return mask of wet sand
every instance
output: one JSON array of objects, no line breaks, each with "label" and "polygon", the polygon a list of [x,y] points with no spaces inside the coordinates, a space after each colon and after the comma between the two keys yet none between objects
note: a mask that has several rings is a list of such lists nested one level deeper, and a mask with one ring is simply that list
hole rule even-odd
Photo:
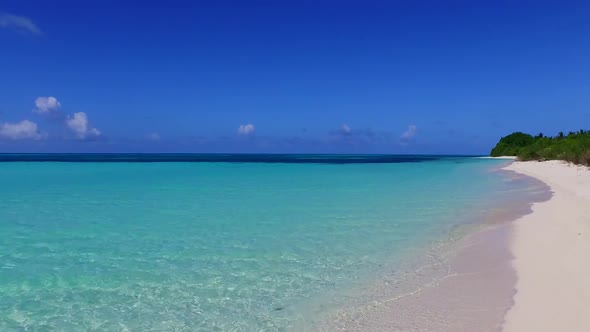
[{"label": "wet sand", "polygon": [[[338,324],[329,330],[348,331],[496,331],[501,327],[505,313],[512,303],[513,286],[516,281],[516,275],[510,265],[511,256],[508,247],[508,226],[501,226],[475,234],[461,241],[462,245],[446,267],[447,273],[432,282],[425,284],[407,293],[390,298],[380,298],[371,303],[365,308],[352,313],[343,313]],[[423,274],[433,274],[432,270],[426,269]]]}]

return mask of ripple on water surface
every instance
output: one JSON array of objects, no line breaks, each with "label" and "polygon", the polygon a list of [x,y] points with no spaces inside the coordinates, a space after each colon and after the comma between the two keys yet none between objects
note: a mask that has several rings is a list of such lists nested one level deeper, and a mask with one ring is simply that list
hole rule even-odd
[{"label": "ripple on water surface", "polygon": [[333,305],[345,302],[349,291],[382,272],[386,264],[389,270],[406,255],[432,245],[454,230],[466,206],[482,206],[490,195],[516,186],[513,182],[502,181],[503,175],[488,170],[499,161],[456,158],[417,162],[356,164],[222,163],[62,163],[20,162],[0,163],[0,289],[0,331],[43,330],[77,331],[82,330],[182,331],[205,330],[286,330],[320,316]]}]

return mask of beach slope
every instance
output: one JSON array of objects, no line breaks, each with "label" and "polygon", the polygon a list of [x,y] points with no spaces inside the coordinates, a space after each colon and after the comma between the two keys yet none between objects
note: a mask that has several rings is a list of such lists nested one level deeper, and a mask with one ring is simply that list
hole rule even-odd
[{"label": "beach slope", "polygon": [[516,292],[513,306],[506,314],[503,331],[590,331],[590,170],[585,167],[568,164],[558,161],[545,162],[513,162],[506,169],[537,178],[549,185],[554,195],[549,201],[535,204],[532,208],[534,212],[516,220],[512,243],[512,250],[515,257],[513,264],[517,275]]}]

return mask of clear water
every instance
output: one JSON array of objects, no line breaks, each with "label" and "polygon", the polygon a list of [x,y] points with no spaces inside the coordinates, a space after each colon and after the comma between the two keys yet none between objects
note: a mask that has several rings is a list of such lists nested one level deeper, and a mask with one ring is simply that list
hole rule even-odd
[{"label": "clear water", "polygon": [[123,331],[224,331],[289,330],[304,320],[314,319],[303,309],[371,277],[385,265],[394,263],[410,249],[426,245],[448,235],[469,209],[489,206],[491,200],[521,185],[508,180],[505,175],[490,170],[500,165],[500,161],[469,158],[431,158],[420,162],[346,163],[284,163],[180,162],[8,162],[0,163],[0,331],[71,331],[94,330]]}]

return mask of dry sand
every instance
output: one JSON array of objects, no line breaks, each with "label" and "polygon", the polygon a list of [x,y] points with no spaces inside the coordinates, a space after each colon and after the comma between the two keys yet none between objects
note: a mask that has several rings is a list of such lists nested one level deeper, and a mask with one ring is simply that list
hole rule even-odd
[{"label": "dry sand", "polygon": [[550,200],[532,205],[533,212],[518,219],[514,224],[511,247],[514,258],[512,262],[517,275],[516,292],[513,305],[506,314],[503,330],[508,332],[539,331],[590,331],[590,170],[585,167],[575,166],[556,161],[546,162],[515,162],[504,168],[539,179],[549,185],[554,194]]},{"label": "dry sand", "polygon": [[478,157],[476,158],[485,159],[502,159],[511,160],[515,160],[518,158],[514,156],[502,156],[494,157],[484,156],[482,157]]}]

